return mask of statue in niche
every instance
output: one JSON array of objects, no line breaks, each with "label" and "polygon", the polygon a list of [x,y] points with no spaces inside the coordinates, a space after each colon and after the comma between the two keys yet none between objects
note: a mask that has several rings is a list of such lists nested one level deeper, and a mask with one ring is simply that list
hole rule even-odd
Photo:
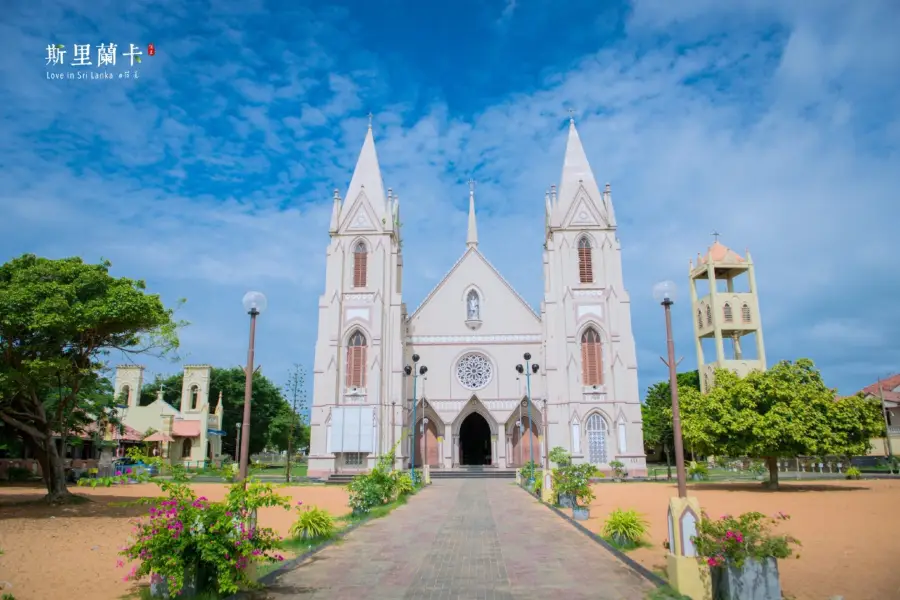
[{"label": "statue in niche", "polygon": [[468,320],[480,320],[479,311],[479,301],[477,293],[473,290],[468,295],[468,305],[467,316]]}]

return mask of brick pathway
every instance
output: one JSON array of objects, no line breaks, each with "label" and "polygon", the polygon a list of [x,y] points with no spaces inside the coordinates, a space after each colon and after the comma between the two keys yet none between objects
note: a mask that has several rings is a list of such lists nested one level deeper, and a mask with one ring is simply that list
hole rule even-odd
[{"label": "brick pathway", "polygon": [[282,576],[264,595],[268,599],[339,600],[389,600],[412,599],[444,600],[581,599],[604,600],[642,600],[652,586],[606,551],[507,480],[468,480],[439,480],[386,517],[371,522],[350,533],[343,541],[324,550],[302,565]]}]

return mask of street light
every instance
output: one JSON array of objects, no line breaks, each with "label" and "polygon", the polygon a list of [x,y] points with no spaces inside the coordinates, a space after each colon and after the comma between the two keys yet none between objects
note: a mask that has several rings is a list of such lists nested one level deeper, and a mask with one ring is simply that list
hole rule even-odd
[{"label": "street light", "polygon": [[404,373],[408,376],[413,376],[413,406],[412,421],[410,429],[411,433],[411,455],[410,472],[412,480],[415,484],[416,480],[415,468],[416,444],[415,436],[417,423],[416,414],[416,404],[417,406],[416,391],[417,379],[419,375],[424,376],[427,372],[427,367],[423,365],[419,366],[417,371],[415,367],[420,359],[418,354],[412,354],[413,366],[407,365],[404,368]]},{"label": "street light", "polygon": [[674,445],[676,462],[678,493],[680,498],[687,498],[685,465],[679,404],[674,346],[672,333],[671,308],[675,301],[677,289],[675,283],[671,281],[665,281],[656,284],[653,288],[653,298],[665,308],[665,314],[667,341],[667,361],[663,361],[669,369],[669,374],[672,409]]},{"label": "street light", "polygon": [[534,474],[533,447],[533,424],[531,412],[531,406],[532,404],[530,386],[530,378],[532,373],[537,374],[540,366],[536,363],[528,364],[532,357],[530,353],[526,352],[523,356],[525,363],[524,367],[520,364],[516,366],[516,371],[520,374],[525,374],[526,378],[526,382],[528,406],[529,438],[530,454],[530,468],[529,483],[533,485],[535,481]]},{"label": "street light", "polygon": [[267,299],[261,292],[251,291],[245,294],[242,300],[244,308],[250,316],[250,329],[247,364],[245,372],[245,389],[241,435],[239,473],[239,479],[243,481],[247,479],[249,460],[249,445],[251,410],[252,384],[255,342],[256,317],[267,309]]}]

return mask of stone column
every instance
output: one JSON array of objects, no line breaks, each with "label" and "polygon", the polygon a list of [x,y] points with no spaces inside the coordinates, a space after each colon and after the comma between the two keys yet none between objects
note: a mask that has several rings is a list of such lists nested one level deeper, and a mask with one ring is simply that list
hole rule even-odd
[{"label": "stone column", "polygon": [[506,424],[498,427],[498,461],[497,466],[506,468],[507,445]]},{"label": "stone column", "polygon": [[498,464],[498,436],[495,434],[491,434],[491,466],[495,468]]},{"label": "stone column", "polygon": [[459,465],[459,436],[455,434],[452,437],[452,447],[451,451],[452,457],[452,467],[455,467]]}]

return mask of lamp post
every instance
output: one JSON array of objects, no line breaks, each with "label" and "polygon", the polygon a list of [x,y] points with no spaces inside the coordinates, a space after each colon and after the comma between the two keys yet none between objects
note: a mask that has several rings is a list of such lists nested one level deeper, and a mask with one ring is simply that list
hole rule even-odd
[{"label": "lamp post", "polygon": [[674,446],[676,463],[678,494],[679,498],[687,498],[686,477],[681,422],[680,415],[674,346],[672,333],[671,308],[675,301],[677,289],[673,281],[665,281],[656,284],[653,289],[653,298],[664,307],[667,339],[667,360],[663,361],[669,369],[669,375],[672,409]]},{"label": "lamp post", "polygon": [[235,440],[235,462],[239,464],[240,462],[240,453],[241,433],[241,429],[242,423],[236,423],[236,428],[237,432]]},{"label": "lamp post", "polygon": [[516,371],[521,374],[525,374],[526,378],[526,382],[528,409],[530,460],[531,465],[529,479],[529,484],[534,484],[533,438],[533,424],[531,407],[532,403],[530,387],[530,378],[532,373],[537,374],[540,366],[536,363],[529,363],[532,357],[530,353],[526,352],[523,356],[525,363],[524,367],[520,364],[516,366]]},{"label": "lamp post", "polygon": [[249,455],[249,445],[251,410],[252,382],[255,345],[255,339],[256,317],[267,308],[267,298],[260,292],[250,291],[245,294],[242,300],[243,306],[250,316],[250,328],[247,364],[245,372],[245,387],[240,450],[239,479],[245,481],[248,475]]},{"label": "lamp post", "polygon": [[412,421],[410,429],[411,435],[411,453],[410,474],[413,482],[416,482],[415,466],[416,448],[416,430],[417,426],[416,411],[417,400],[416,395],[417,376],[427,373],[427,367],[423,365],[416,367],[420,359],[418,354],[412,354],[413,366],[407,365],[404,368],[404,373],[408,376],[412,376],[413,380],[413,404]]}]

